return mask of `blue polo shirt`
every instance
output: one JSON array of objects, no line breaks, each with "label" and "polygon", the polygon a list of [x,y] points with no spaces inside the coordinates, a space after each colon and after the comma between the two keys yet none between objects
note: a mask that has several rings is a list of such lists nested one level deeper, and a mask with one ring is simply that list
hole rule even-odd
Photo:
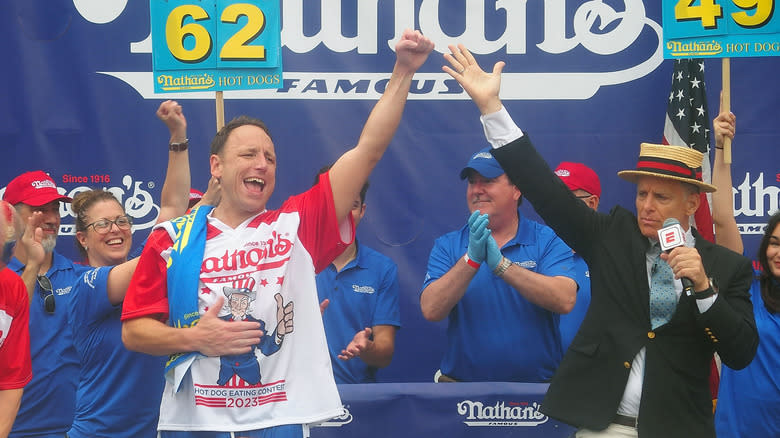
[{"label": "blue polo shirt", "polygon": [[84,273],[74,285],[74,295],[70,302],[69,322],[74,338],[74,344],[80,360],[81,370],[76,396],[75,418],[68,434],[70,438],[111,437],[156,437],[160,402],[164,386],[164,370],[165,358],[130,351],[125,348],[121,338],[121,304],[114,306],[109,302],[107,292],[108,277],[113,266],[92,269]]},{"label": "blue polo shirt", "polygon": [[316,281],[319,300],[330,299],[329,305],[323,314],[323,321],[336,383],[367,383],[376,382],[376,368],[367,366],[359,357],[344,361],[337,357],[350,342],[358,331],[378,325],[390,325],[400,328],[399,288],[396,264],[389,258],[370,248],[357,243],[357,253],[355,259],[350,262],[338,273],[332,263],[316,276]]},{"label": "blue polo shirt", "polygon": [[[31,300],[30,311],[30,338],[33,376],[31,382],[25,386],[21,403],[10,437],[25,437],[52,434],[64,435],[70,427],[73,419],[75,403],[75,393],[79,370],[79,363],[73,343],[72,333],[67,321],[68,303],[73,298],[72,287],[79,275],[89,267],[76,264],[54,251],[52,265],[46,275],[51,281],[55,297],[55,310],[53,314],[46,313],[41,289],[37,284]],[[21,276],[24,266],[15,256],[7,266]]]},{"label": "blue polo shirt", "polygon": [[[529,302],[503,280],[493,274],[487,264],[483,263],[469,285],[464,295],[448,315],[447,346],[440,368],[443,373],[458,380],[473,381],[547,382],[551,378],[563,355],[559,327],[559,315]],[[501,250],[513,263],[537,273],[549,276],[564,276],[576,280],[571,249],[562,242],[550,228],[524,218],[518,210],[519,222],[517,234]],[[465,226],[459,230],[444,235],[436,240],[430,255],[426,277],[422,289],[448,272],[467,251],[469,228]]]},{"label": "blue polo shirt", "polygon": [[573,259],[576,275],[576,280],[579,287],[577,294],[575,306],[571,312],[567,314],[560,315],[560,326],[562,346],[564,352],[566,351],[573,340],[584,318],[589,306],[591,300],[589,268],[587,264],[578,253],[573,253]]},{"label": "blue polo shirt", "polygon": [[[734,370],[725,365],[722,366],[718,398],[715,415],[715,427],[718,437],[780,437],[780,377],[777,372],[780,361],[780,314],[769,312],[764,303],[760,290],[760,282],[755,279],[750,290],[755,320],[760,340],[756,354],[751,363],[742,370]],[[760,274],[756,270],[756,277]]]}]

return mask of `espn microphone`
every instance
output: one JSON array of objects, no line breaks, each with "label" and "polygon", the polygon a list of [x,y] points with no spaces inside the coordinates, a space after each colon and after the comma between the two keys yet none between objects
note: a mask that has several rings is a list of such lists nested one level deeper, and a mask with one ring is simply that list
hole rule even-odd
[{"label": "espn microphone", "polygon": [[[662,251],[666,252],[667,254],[673,249],[680,246],[684,246],[684,232],[678,220],[674,218],[667,218],[664,222],[662,228],[657,231],[659,243]],[[682,277],[680,278],[685,294],[689,296],[693,294],[693,283],[688,277]]]}]

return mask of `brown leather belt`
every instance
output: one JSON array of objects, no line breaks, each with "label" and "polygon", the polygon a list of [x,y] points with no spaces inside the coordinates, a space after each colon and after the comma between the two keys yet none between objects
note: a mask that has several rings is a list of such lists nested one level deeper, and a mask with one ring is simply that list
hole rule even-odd
[{"label": "brown leather belt", "polygon": [[612,422],[612,423],[635,428],[637,427],[637,417],[626,416],[617,413]]}]

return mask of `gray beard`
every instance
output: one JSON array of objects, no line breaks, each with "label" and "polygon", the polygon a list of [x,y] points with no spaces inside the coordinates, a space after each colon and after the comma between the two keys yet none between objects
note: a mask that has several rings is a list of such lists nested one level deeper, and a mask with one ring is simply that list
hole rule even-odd
[{"label": "gray beard", "polygon": [[57,237],[56,235],[54,236],[50,236],[44,237],[41,243],[42,246],[46,254],[51,253],[52,253],[56,245],[57,241]]}]

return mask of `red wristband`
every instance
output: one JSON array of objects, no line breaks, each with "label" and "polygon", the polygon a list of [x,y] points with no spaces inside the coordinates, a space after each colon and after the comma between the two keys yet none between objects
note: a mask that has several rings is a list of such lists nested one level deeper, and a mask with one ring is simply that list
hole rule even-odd
[{"label": "red wristband", "polygon": [[479,269],[480,268],[480,264],[470,259],[466,253],[464,256],[464,261],[470,266],[475,269]]}]

